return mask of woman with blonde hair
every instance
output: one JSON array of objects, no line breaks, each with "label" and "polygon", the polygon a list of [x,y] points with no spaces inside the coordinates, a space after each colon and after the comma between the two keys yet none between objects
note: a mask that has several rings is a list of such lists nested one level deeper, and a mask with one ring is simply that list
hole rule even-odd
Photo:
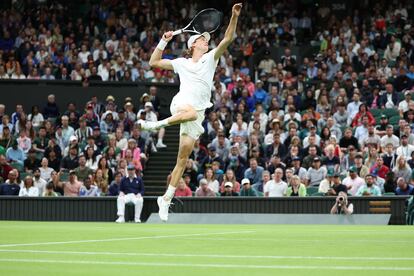
[{"label": "woman with blonde hair", "polygon": [[293,175],[290,180],[289,183],[289,185],[286,191],[286,196],[294,196],[303,197],[307,196],[307,190],[305,185],[301,183],[300,178],[299,176],[295,175]]},{"label": "woman with blonde hair", "polygon": [[235,192],[239,193],[240,191],[240,184],[236,179],[234,171],[231,169],[227,169],[225,174],[224,174],[222,183],[220,186],[220,191],[221,193],[224,192],[224,184],[227,182],[231,182],[233,185],[233,192]]},{"label": "woman with blonde hair", "polygon": [[39,189],[36,187],[34,187],[34,181],[32,177],[30,176],[26,176],[24,180],[24,184],[21,188],[19,192],[19,196],[30,196],[32,197],[39,196]]},{"label": "woman with blonde hair", "polygon": [[400,177],[404,178],[406,182],[406,183],[410,183],[412,171],[407,162],[404,156],[401,155],[397,157],[396,164],[393,170],[392,170],[395,176],[394,179],[398,179]]},{"label": "woman with blonde hair", "polygon": [[98,195],[106,195],[108,192],[108,180],[104,178],[103,172],[102,169],[97,169],[94,176],[94,186],[95,184],[98,188]]}]

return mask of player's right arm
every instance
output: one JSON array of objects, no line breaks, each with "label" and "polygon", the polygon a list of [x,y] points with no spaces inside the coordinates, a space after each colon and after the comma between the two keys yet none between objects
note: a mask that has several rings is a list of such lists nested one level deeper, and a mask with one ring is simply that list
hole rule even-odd
[{"label": "player's right arm", "polygon": [[[159,43],[152,54],[149,61],[149,65],[152,67],[159,68],[167,70],[173,70],[173,66],[172,65],[171,60],[166,59],[162,59],[162,55],[163,49],[159,46],[163,44],[164,43]],[[167,43],[173,38],[172,31],[170,31],[163,34],[162,39],[165,44]]]}]

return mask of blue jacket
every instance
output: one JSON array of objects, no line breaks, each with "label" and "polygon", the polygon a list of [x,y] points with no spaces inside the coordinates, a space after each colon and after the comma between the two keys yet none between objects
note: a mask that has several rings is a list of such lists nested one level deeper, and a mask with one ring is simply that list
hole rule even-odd
[{"label": "blue jacket", "polygon": [[144,186],[142,178],[140,177],[135,176],[132,180],[131,182],[129,178],[130,177],[123,177],[121,181],[120,188],[120,192],[121,190],[124,194],[128,194],[131,193],[136,194],[140,193],[142,196],[144,193]]}]

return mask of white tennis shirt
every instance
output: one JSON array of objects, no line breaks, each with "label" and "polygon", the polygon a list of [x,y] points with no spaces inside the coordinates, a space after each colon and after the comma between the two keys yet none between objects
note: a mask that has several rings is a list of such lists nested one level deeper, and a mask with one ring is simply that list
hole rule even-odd
[{"label": "white tennis shirt", "polygon": [[215,48],[201,57],[198,62],[194,62],[191,58],[178,58],[171,61],[175,73],[179,74],[180,80],[180,90],[174,98],[173,100],[177,106],[178,105],[188,104],[192,106],[197,110],[204,110],[214,105],[210,102],[212,87],[213,89],[213,80],[218,60],[214,60]]}]

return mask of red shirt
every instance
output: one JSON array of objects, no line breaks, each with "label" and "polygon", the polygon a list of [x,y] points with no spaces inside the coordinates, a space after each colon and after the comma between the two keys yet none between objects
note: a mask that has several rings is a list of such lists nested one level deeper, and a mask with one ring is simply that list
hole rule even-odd
[{"label": "red shirt", "polygon": [[371,173],[377,174],[380,177],[385,179],[386,178],[386,174],[389,172],[389,168],[387,166],[383,165],[382,165],[379,169],[377,164],[375,164],[375,165],[371,167],[370,172]]},{"label": "red shirt", "polygon": [[176,189],[175,194],[176,197],[190,197],[192,196],[192,192],[190,188],[187,185],[184,190]]}]

